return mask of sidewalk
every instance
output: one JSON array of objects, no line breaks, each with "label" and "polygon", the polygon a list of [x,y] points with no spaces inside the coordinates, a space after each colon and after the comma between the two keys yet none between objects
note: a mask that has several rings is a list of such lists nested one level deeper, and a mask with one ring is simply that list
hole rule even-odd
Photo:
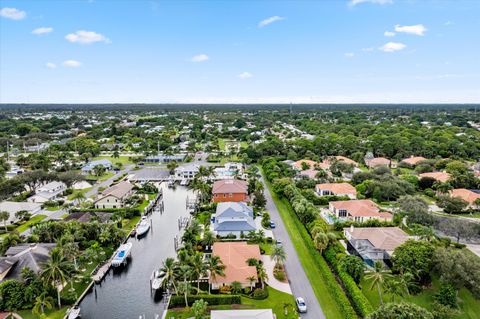
[{"label": "sidewalk", "polygon": [[288,282],[281,282],[277,280],[274,276],[273,272],[275,264],[275,262],[271,259],[269,255],[262,255],[261,258],[267,272],[268,276],[267,284],[273,288],[280,291],[290,294],[292,294],[292,292],[290,286]]}]

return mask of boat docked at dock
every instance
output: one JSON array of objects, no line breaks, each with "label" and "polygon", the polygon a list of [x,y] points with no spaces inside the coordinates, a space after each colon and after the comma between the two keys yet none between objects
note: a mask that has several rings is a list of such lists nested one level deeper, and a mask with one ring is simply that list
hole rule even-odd
[{"label": "boat docked at dock", "polygon": [[80,318],[80,311],[81,309],[77,305],[73,307],[68,311],[68,315],[67,319],[73,319]]},{"label": "boat docked at dock", "polygon": [[165,273],[159,270],[155,270],[152,274],[151,282],[151,286],[152,290],[156,291],[162,287],[163,280],[165,279]]},{"label": "boat docked at dock", "polygon": [[126,264],[128,257],[130,257],[131,253],[132,243],[128,242],[129,243],[122,244],[117,250],[113,258],[111,263],[113,267],[117,267],[121,265]]},{"label": "boat docked at dock", "polygon": [[136,234],[137,238],[141,236],[142,236],[148,232],[150,228],[150,224],[145,216],[143,216],[141,220],[138,224],[136,228]]}]

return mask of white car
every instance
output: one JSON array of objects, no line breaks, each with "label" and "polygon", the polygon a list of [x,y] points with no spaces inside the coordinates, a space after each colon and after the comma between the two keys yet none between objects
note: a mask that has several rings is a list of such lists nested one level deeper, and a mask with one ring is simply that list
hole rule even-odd
[{"label": "white car", "polygon": [[307,306],[303,298],[302,297],[298,297],[297,299],[296,297],[296,302],[297,308],[300,314],[301,313],[306,313],[307,311]]}]

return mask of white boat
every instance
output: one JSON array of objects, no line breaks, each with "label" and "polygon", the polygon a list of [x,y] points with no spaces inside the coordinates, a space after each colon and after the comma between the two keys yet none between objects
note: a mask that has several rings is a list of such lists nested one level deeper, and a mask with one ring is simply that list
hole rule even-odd
[{"label": "white boat", "polygon": [[67,319],[75,319],[80,317],[80,307],[76,306],[75,306],[69,310]]},{"label": "white boat", "polygon": [[151,285],[153,290],[158,290],[162,285],[165,275],[165,273],[158,270],[157,270],[153,272],[152,276],[152,280]]},{"label": "white boat", "polygon": [[180,183],[181,186],[188,186],[188,182],[189,183],[187,179],[183,179]]},{"label": "white boat", "polygon": [[150,228],[150,224],[145,216],[143,216],[141,220],[138,224],[136,230],[136,236],[138,237],[143,235],[148,232]]},{"label": "white boat", "polygon": [[127,259],[130,255],[131,253],[132,243],[128,242],[120,246],[117,250],[112,260],[112,265],[113,267],[117,267],[121,265],[126,263]]}]

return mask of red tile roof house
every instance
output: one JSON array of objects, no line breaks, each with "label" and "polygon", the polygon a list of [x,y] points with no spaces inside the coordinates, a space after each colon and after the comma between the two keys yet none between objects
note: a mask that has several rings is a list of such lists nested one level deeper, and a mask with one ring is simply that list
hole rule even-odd
[{"label": "red tile roof house", "polygon": [[454,189],[450,191],[450,195],[453,197],[458,197],[465,201],[469,204],[469,207],[477,207],[477,205],[475,205],[475,200],[480,199],[480,194],[474,192],[470,190],[462,188],[463,189]]},{"label": "red tile roof house", "polygon": [[401,162],[407,164],[411,166],[415,166],[421,162],[427,160],[426,158],[419,156],[411,156],[411,157],[403,159]]},{"label": "red tile roof house", "polygon": [[258,280],[257,272],[255,266],[249,266],[246,261],[251,258],[261,260],[260,249],[258,245],[250,245],[245,242],[215,242],[213,246],[212,255],[215,256],[219,256],[225,267],[225,271],[224,269],[225,276],[221,276],[217,275],[215,279],[210,277],[209,281],[212,286],[212,289],[218,289],[222,286],[231,285],[232,282],[237,281],[245,288],[250,287],[250,282],[248,278],[252,276],[256,278],[256,283]]},{"label": "red tile roof house", "polygon": [[316,192],[319,196],[333,195],[340,196],[347,196],[351,199],[356,199],[356,189],[351,184],[345,183],[324,183],[322,184],[317,184],[315,188]]},{"label": "red tile roof house", "polygon": [[397,163],[386,158],[382,157],[376,157],[378,158],[366,159],[365,162],[366,166],[370,168],[374,168],[380,166],[387,166],[392,168],[396,168],[397,164]]},{"label": "red tile roof house", "polygon": [[420,179],[421,178],[426,178],[424,177],[431,178],[432,178],[437,181],[443,182],[447,182],[450,179],[451,175],[445,172],[427,172],[429,173],[425,173],[419,174]]},{"label": "red tile roof house", "polygon": [[329,209],[338,219],[342,220],[346,220],[358,222],[363,222],[367,221],[371,219],[376,219],[382,221],[391,221],[393,216],[387,212],[381,212],[379,207],[371,200],[366,199],[364,200],[336,201],[329,202]]},{"label": "red tile roof house", "polygon": [[241,180],[220,180],[215,182],[214,183],[212,188],[213,198],[213,202],[237,202],[248,201],[248,182]]}]

